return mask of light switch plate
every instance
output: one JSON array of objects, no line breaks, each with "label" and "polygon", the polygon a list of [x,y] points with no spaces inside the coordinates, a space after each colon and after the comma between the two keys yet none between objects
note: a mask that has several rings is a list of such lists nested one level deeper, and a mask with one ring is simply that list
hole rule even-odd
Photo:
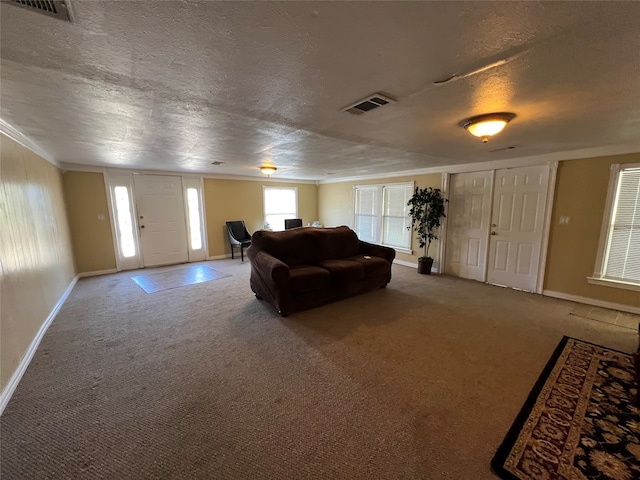
[{"label": "light switch plate", "polygon": [[566,225],[570,223],[571,217],[567,216],[561,216],[559,219],[559,224],[564,225]]}]

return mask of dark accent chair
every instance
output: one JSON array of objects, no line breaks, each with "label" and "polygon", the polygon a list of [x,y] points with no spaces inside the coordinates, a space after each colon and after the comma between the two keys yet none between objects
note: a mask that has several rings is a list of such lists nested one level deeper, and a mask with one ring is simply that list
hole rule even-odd
[{"label": "dark accent chair", "polygon": [[302,219],[297,218],[295,219],[286,219],[284,220],[285,230],[288,230],[293,228],[302,227],[303,225]]},{"label": "dark accent chair", "polygon": [[244,248],[251,246],[251,234],[247,230],[244,221],[231,221],[226,223],[229,237],[230,247],[231,245],[232,260],[234,257],[234,247],[239,247],[241,251],[241,258],[244,262]]}]

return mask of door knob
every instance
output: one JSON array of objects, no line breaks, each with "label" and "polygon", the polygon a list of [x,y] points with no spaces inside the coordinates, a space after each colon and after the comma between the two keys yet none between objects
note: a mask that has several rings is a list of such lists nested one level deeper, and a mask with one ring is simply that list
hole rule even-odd
[{"label": "door knob", "polygon": [[495,230],[494,232],[493,230],[491,233],[492,236],[495,236],[496,234]]},{"label": "door knob", "polygon": [[146,227],[143,225],[140,226],[141,230],[142,229]]}]

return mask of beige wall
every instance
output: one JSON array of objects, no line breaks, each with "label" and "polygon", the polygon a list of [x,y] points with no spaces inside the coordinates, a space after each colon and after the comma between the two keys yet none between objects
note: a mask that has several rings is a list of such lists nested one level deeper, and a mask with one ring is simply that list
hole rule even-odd
[{"label": "beige wall", "polygon": [[[325,184],[321,184],[318,189],[318,210],[321,223],[328,227],[344,225],[354,228],[354,185],[389,183],[394,183],[414,181],[416,186],[423,188],[428,187],[441,188],[442,180],[442,174],[430,174],[413,176],[393,177],[383,180],[379,179],[353,182],[345,182]],[[414,232],[412,232],[412,245],[413,255],[397,252],[396,259],[417,264],[418,258],[423,255],[423,250],[419,248],[419,243]],[[437,240],[431,243],[429,255],[437,259],[439,245]],[[436,262],[435,268],[439,268]]]},{"label": "beige wall", "polygon": [[71,244],[64,202],[61,172],[51,164],[7,137],[0,134],[0,249],[2,265],[0,279],[0,348],[0,383],[3,391],[38,331],[75,276]]},{"label": "beige wall", "polygon": [[298,214],[304,225],[311,223],[318,219],[318,187],[314,184],[286,183],[275,183],[252,181],[213,179],[204,178],[204,192],[209,253],[213,257],[231,253],[225,221],[244,220],[250,234],[262,228],[264,220],[263,195],[263,185],[298,187]]},{"label": "beige wall", "polygon": [[[610,174],[611,163],[640,163],[640,153],[634,154],[566,161],[559,164],[547,261],[544,289],[574,295],[610,302],[640,307],[640,292],[589,284],[585,277],[593,275]],[[559,216],[568,216],[572,218],[568,225],[559,225]]]},{"label": "beige wall", "polygon": [[[63,177],[65,197],[76,266],[79,273],[116,269],[116,262],[104,178],[102,173],[66,171]],[[104,220],[98,219],[98,215],[102,215]]]}]

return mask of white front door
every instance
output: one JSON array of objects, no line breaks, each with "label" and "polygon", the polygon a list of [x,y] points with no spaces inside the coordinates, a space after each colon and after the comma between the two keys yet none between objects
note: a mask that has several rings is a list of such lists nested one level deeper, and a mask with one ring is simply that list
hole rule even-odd
[{"label": "white front door", "polygon": [[135,191],[142,258],[145,267],[188,262],[188,251],[185,212],[181,177],[175,176],[151,175],[134,175]]},{"label": "white front door", "polygon": [[510,169],[497,170],[495,176],[494,196],[491,220],[487,282],[535,292],[539,265],[542,241],[549,174],[549,166],[535,166]]},{"label": "white front door", "polygon": [[448,223],[445,256],[445,272],[457,276],[481,281],[485,281],[485,274],[491,210],[491,195],[493,172],[489,171],[480,172],[453,174],[450,180],[450,190],[448,211],[447,215]]}]

